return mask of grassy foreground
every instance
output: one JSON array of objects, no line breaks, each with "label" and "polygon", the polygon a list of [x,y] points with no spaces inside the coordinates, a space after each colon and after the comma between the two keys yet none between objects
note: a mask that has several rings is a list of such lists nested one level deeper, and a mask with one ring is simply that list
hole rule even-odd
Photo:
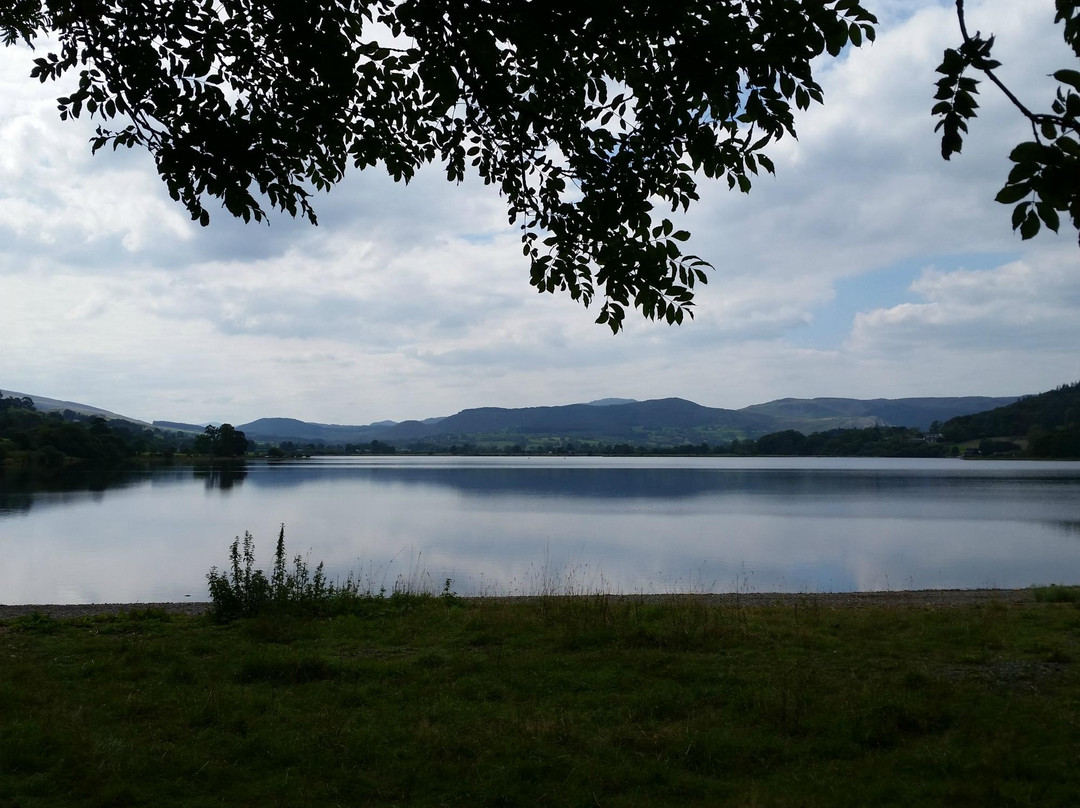
[{"label": "grassy foreground", "polygon": [[0,807],[44,806],[675,805],[1009,805],[1072,806],[1080,803],[1080,608],[1069,598],[1020,606],[989,605],[949,609],[830,608],[811,604],[762,608],[711,606],[685,596],[656,602],[602,596],[508,601],[398,596],[372,599],[362,614],[334,618],[256,617],[228,623],[149,612],[68,621],[32,616],[0,623]]}]

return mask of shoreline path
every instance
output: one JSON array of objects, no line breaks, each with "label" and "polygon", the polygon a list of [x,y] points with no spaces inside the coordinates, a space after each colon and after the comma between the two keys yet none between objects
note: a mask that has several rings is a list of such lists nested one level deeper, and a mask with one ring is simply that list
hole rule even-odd
[{"label": "shoreline path", "polygon": [[[781,606],[806,605],[833,608],[872,606],[893,608],[914,607],[944,608],[975,605],[992,602],[1011,604],[1035,603],[1035,595],[1032,589],[947,589],[938,590],[819,593],[733,593],[711,594],[608,595],[612,598],[660,602],[674,598],[689,598],[720,606]],[[60,619],[109,614],[121,614],[134,610],[159,609],[172,614],[200,615],[209,612],[212,603],[200,601],[186,601],[170,603],[34,604],[0,604],[0,620],[18,618],[35,612]],[[534,596],[478,598],[484,600],[526,601],[539,599]],[[574,596],[555,595],[555,597],[595,597],[594,595]]]}]

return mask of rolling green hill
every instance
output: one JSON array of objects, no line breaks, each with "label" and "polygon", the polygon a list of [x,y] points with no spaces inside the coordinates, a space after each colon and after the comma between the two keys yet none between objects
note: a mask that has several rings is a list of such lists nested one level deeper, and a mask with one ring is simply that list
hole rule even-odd
[{"label": "rolling green hill", "polygon": [[1017,397],[972,397],[933,397],[865,400],[845,398],[783,399],[751,406],[741,410],[774,417],[778,429],[793,429],[806,433],[806,427],[811,427],[810,432],[836,428],[859,428],[869,426],[901,426],[928,430],[935,421],[942,422],[954,417],[998,408],[1017,401]]},{"label": "rolling green hill", "polygon": [[1080,381],[1036,395],[1024,397],[1009,405],[983,412],[950,419],[942,427],[942,433],[946,440],[958,442],[999,438],[1027,438],[1029,455],[1039,457],[1080,458]]},{"label": "rolling green hill", "polygon": [[1013,402],[1016,398],[962,397],[858,400],[842,398],[783,399],[736,410],[706,407],[677,397],[644,401],[606,399],[586,404],[519,408],[482,407],[464,410],[448,417],[353,426],[311,423],[287,418],[265,418],[237,426],[254,440],[270,443],[289,442],[329,446],[366,443],[376,440],[404,448],[442,449],[466,444],[543,446],[571,442],[622,444],[638,446],[714,445],[791,429],[807,434],[838,429],[877,426],[903,426],[927,430],[933,422]]},{"label": "rolling green hill", "polygon": [[[291,442],[299,446],[345,447],[379,442],[401,448],[444,450],[452,446],[489,445],[506,449],[519,445],[545,450],[569,443],[643,447],[699,446],[707,442],[710,446],[791,430],[807,435],[839,429],[894,426],[926,430],[935,422],[949,421],[949,440],[966,440],[988,436],[1025,435],[1034,427],[1050,432],[1076,419],[1069,413],[1080,413],[1080,395],[1076,385],[1025,399],[978,397],[879,399],[864,400],[846,398],[780,399],[735,410],[703,406],[678,397],[644,401],[610,398],[572,405],[517,408],[486,407],[467,409],[445,418],[352,425],[313,423],[291,418],[262,418],[236,426],[251,440],[272,445]],[[34,396],[35,401],[72,410],[100,413],[98,408]],[[169,421],[156,421],[157,428],[201,433],[202,427]]]},{"label": "rolling green hill", "polygon": [[678,398],[598,406],[586,404],[512,409],[498,408],[479,408],[465,410],[421,429],[412,421],[393,427],[379,439],[395,442],[424,440],[438,444],[462,440],[507,441],[512,442],[542,438],[630,443],[652,445],[727,441],[750,434],[763,434],[771,429],[772,419],[752,413],[706,407]]},{"label": "rolling green hill", "polygon": [[287,440],[302,444],[312,443],[336,445],[367,442],[379,437],[387,428],[383,425],[365,425],[361,426],[335,425],[306,422],[295,419],[279,417],[275,418],[262,418],[237,426],[252,440],[275,443]]},{"label": "rolling green hill", "polygon": [[737,410],[706,407],[683,399],[671,398],[642,401],[605,399],[600,407],[595,402],[558,406],[517,408],[488,407],[467,409],[446,418],[355,426],[313,424],[290,419],[263,419],[239,426],[253,439],[268,442],[292,441],[299,444],[340,445],[378,440],[403,448],[441,449],[468,444],[545,446],[577,442],[642,446],[713,445],[788,430],[809,434],[837,429],[877,426],[900,426],[926,430],[936,421],[1013,402],[1016,398],[961,397],[857,400],[844,398],[784,399]]}]

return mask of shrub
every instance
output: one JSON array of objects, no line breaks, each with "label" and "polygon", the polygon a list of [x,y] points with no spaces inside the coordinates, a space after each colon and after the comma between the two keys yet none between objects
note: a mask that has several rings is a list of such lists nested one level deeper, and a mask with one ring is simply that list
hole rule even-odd
[{"label": "shrub", "polygon": [[1057,603],[1080,603],[1080,587],[1076,586],[1067,586],[1053,584],[1042,587],[1034,587],[1034,594],[1037,602]]},{"label": "shrub", "polygon": [[287,570],[283,523],[278,536],[273,567],[269,578],[255,566],[254,541],[250,532],[245,531],[242,541],[238,536],[231,545],[229,569],[220,573],[214,566],[207,575],[208,587],[215,617],[225,620],[275,611],[288,612],[310,612],[321,611],[334,600],[349,596],[360,597],[359,587],[350,579],[340,587],[326,581],[321,562],[312,575],[302,555],[294,556],[292,570]]},{"label": "shrub", "polygon": [[[405,580],[399,579],[389,596],[382,590],[377,594],[361,586],[359,579],[352,574],[342,583],[329,582],[324,573],[324,565],[320,562],[312,572],[301,554],[294,557],[291,570],[287,568],[283,523],[278,536],[273,565],[268,576],[256,567],[253,536],[246,530],[242,540],[237,536],[231,544],[229,566],[223,572],[212,566],[207,576],[213,616],[220,621],[260,615],[321,615],[355,613],[377,607],[407,608],[416,600],[434,597],[431,593],[425,593],[417,582],[422,577],[418,573]],[[451,590],[451,580],[447,578],[441,597],[447,605],[454,605],[458,598]]]}]

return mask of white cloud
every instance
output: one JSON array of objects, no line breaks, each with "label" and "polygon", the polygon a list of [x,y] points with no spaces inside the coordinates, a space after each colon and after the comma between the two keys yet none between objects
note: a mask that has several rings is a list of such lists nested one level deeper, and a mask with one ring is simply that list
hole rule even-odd
[{"label": "white cloud", "polygon": [[[143,418],[244,421],[271,414],[345,423],[444,415],[469,406],[566,403],[611,395],[645,398],[677,395],[715,406],[740,406],[787,395],[903,396],[1034,392],[1080,376],[1075,359],[1078,256],[1073,235],[1022,243],[1009,227],[1009,209],[991,201],[1008,170],[1007,152],[1028,133],[1020,116],[988,85],[963,154],[943,163],[929,113],[941,50],[960,41],[951,1],[897,0],[877,11],[883,22],[876,44],[818,65],[827,103],[798,118],[800,140],[781,140],[774,151],[778,175],[760,178],[750,196],[728,192],[724,183],[702,184],[702,201],[684,219],[694,234],[691,249],[716,264],[709,285],[699,290],[697,319],[679,328],[635,320],[616,338],[572,301],[532,291],[517,236],[495,191],[473,179],[455,187],[433,166],[405,187],[377,172],[354,173],[317,203],[320,227],[275,216],[271,225],[244,225],[215,210],[211,228],[201,229],[168,197],[145,153],[89,154],[87,122],[59,123],[53,100],[60,88],[29,81],[26,51],[0,50],[0,372],[0,387],[83,401]],[[968,2],[969,24],[996,34],[1002,77],[1036,108],[1053,95],[1045,74],[1068,62],[1049,0]],[[856,279],[859,289],[886,290],[875,279],[906,272],[904,296],[837,296],[838,285]],[[848,337],[810,338],[828,311]]]},{"label": "white cloud", "polygon": [[1080,299],[1080,282],[1075,245],[1068,243],[1056,249],[1042,249],[1025,260],[1012,262],[989,270],[939,270],[927,267],[910,288],[926,302],[904,304],[857,314],[850,342],[851,349],[862,354],[888,355],[918,349],[964,349],[976,353],[1025,350],[1036,351],[1059,351],[1080,341],[1080,321],[1075,317]]},{"label": "white cloud", "polygon": [[5,241],[31,251],[51,253],[75,261],[103,249],[117,249],[130,253],[141,251],[163,238],[183,241],[192,231],[185,214],[168,199],[146,155],[124,151],[91,156],[88,142],[94,127],[84,119],[59,125],[55,100],[59,88],[28,79],[31,53],[21,46],[0,50],[0,93],[4,100],[0,121],[0,229]]}]

